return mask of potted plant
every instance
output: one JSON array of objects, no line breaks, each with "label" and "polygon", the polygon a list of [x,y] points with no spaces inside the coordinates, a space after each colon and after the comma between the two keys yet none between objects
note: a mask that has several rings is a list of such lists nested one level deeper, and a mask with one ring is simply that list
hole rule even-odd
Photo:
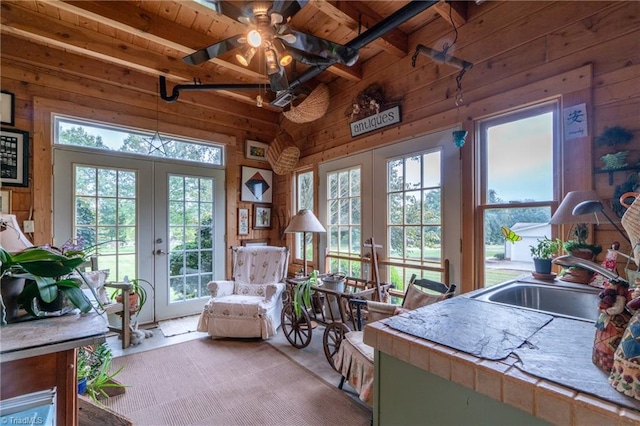
[{"label": "potted plant", "polygon": [[[612,127],[606,127],[602,134],[596,138],[596,143],[600,146],[609,146],[614,147],[618,145],[626,144],[633,139],[633,133],[630,131],[620,126],[616,126]],[[618,151],[614,153],[609,153],[602,156],[600,158],[603,164],[602,169],[605,170],[613,170],[625,167],[628,165],[626,161],[629,151]]]},{"label": "potted plant", "polygon": [[[601,245],[587,243],[588,231],[587,225],[583,223],[575,224],[573,231],[574,239],[564,242],[564,250],[570,255],[591,261],[594,261],[596,256],[602,251]],[[571,267],[562,271],[561,276],[561,280],[586,284],[591,278],[592,272],[580,267]]]},{"label": "potted plant", "polygon": [[559,239],[550,239],[546,236],[542,239],[537,239],[537,245],[529,245],[534,264],[535,272],[541,274],[551,274],[552,260],[553,256],[556,255],[560,248],[562,243]]},{"label": "potted plant", "polygon": [[574,239],[566,241],[564,244],[564,250],[568,253],[574,256],[593,261],[598,254],[602,251],[602,247],[600,245],[587,243],[586,240],[588,236],[588,230],[587,225],[583,223],[580,223],[575,225],[573,232]]},{"label": "potted plant", "polygon": [[96,346],[81,347],[78,351],[77,360],[78,373],[77,374],[79,391],[81,377],[85,379],[85,393],[94,401],[123,393],[125,386],[113,378],[122,371],[123,367],[110,374],[112,357],[112,353],[106,343],[102,343]]},{"label": "potted plant", "polygon": [[3,289],[14,279],[24,279],[24,287],[17,295],[17,299],[9,298],[5,299],[6,294],[3,290],[3,303],[12,307],[5,311],[7,318],[3,320],[3,324],[12,320],[16,319],[17,311],[16,307],[19,303],[28,313],[36,317],[41,316],[40,310],[44,304],[65,300],[82,312],[89,312],[93,307],[80,288],[82,282],[78,279],[65,277],[86,261],[84,253],[77,251],[62,252],[51,248],[41,247],[31,247],[16,253],[10,253],[0,247],[0,276],[2,280],[1,285]]},{"label": "potted plant", "polygon": [[[146,289],[142,285],[142,283],[146,283],[150,286],[153,286],[149,281],[139,278],[135,278],[130,280],[125,275],[124,282],[129,283],[133,286],[129,297],[129,309],[131,313],[135,313],[141,311],[147,300],[147,293]],[[119,303],[123,303],[121,292],[116,292],[112,294],[112,299]]]},{"label": "potted plant", "polygon": [[294,288],[293,295],[293,310],[296,317],[300,317],[302,314],[302,308],[303,306],[307,307],[311,306],[311,289],[313,285],[318,285],[318,281],[319,271],[315,269],[309,276],[308,278],[296,284]]}]

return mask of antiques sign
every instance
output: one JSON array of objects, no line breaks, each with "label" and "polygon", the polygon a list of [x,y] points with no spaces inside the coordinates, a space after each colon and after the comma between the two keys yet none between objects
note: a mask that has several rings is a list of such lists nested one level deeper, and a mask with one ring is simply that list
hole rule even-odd
[{"label": "antiques sign", "polygon": [[396,124],[401,122],[401,116],[400,105],[394,107],[369,116],[354,122],[350,123],[351,135],[353,137],[380,129],[389,126]]}]

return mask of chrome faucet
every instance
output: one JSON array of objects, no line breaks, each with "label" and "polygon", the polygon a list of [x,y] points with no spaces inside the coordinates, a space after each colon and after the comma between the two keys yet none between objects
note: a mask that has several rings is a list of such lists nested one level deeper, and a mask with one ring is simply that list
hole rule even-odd
[{"label": "chrome faucet", "polygon": [[562,255],[553,259],[553,263],[566,268],[573,267],[579,267],[602,275],[612,283],[621,284],[628,286],[629,284],[626,280],[622,278],[614,271],[612,271],[601,266],[594,262],[574,256],[568,255]]}]

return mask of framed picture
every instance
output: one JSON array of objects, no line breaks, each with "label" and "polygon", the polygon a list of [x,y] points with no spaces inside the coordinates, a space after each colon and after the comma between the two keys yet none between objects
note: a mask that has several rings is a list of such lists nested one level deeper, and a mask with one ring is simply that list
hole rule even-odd
[{"label": "framed picture", "polygon": [[0,179],[2,185],[24,187],[28,187],[28,164],[29,156],[28,152],[29,142],[29,133],[24,131],[2,128],[0,130]]},{"label": "framed picture", "polygon": [[241,201],[269,203],[272,203],[273,185],[273,172],[270,170],[242,166],[241,179]]},{"label": "framed picture", "polygon": [[256,141],[250,140],[246,140],[246,144],[245,148],[246,150],[245,155],[247,159],[251,159],[261,161],[267,161],[267,152],[268,144]]},{"label": "framed picture", "polygon": [[238,235],[249,235],[249,208],[238,208]]},{"label": "framed picture", "polygon": [[0,124],[6,124],[11,126],[15,126],[15,94],[4,91],[0,91]]},{"label": "framed picture", "polygon": [[244,239],[246,240],[241,240],[241,245],[250,247],[251,246],[268,246],[269,244],[269,239]]},{"label": "framed picture", "polygon": [[266,205],[254,204],[253,225],[253,229],[271,229],[271,212],[272,208],[270,205]]},{"label": "framed picture", "polygon": [[11,191],[5,190],[1,190],[0,193],[0,213],[9,214],[11,213]]}]

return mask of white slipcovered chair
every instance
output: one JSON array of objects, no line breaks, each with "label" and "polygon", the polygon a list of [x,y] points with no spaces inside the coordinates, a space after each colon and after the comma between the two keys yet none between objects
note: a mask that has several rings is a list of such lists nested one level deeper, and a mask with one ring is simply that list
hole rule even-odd
[{"label": "white slipcovered chair", "polygon": [[281,323],[281,312],[283,308],[282,294],[284,290],[289,251],[286,247],[262,246],[232,248],[233,264],[233,280],[211,281],[208,285],[211,296],[200,317],[197,330],[208,334],[213,337],[239,337],[243,338],[256,337],[267,339],[275,335]]}]

